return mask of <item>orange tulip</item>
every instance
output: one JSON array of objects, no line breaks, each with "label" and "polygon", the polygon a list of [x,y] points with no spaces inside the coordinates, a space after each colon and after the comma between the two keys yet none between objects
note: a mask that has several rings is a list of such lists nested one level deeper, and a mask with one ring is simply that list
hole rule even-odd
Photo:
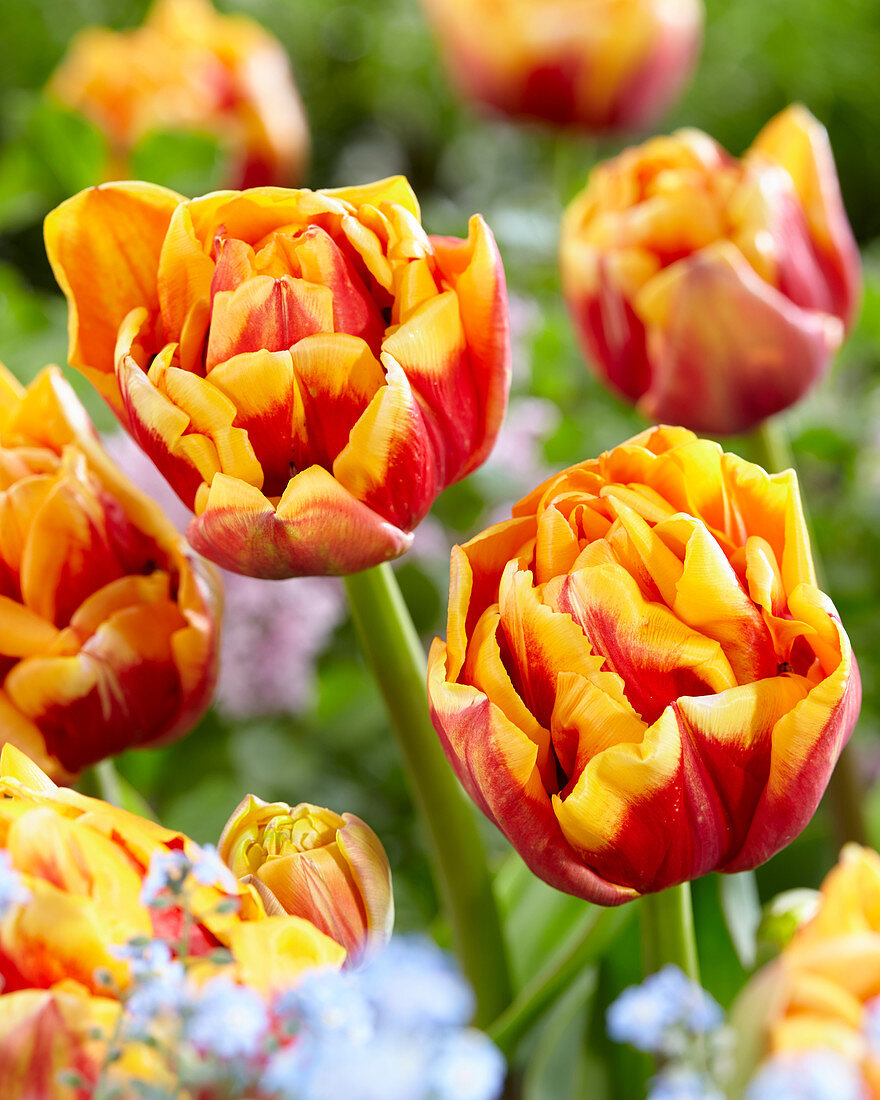
[{"label": "orange tulip", "polygon": [[[91,1033],[97,1029],[104,1035],[111,1034],[119,1012],[119,1004],[104,997],[95,997],[79,989],[72,988],[54,991],[31,989],[0,995],[0,1095],[11,1100],[91,1100],[99,1078],[104,1055],[104,1044]],[[69,1087],[62,1076],[64,1072],[75,1075],[81,1083],[78,1087]]]},{"label": "orange tulip", "polygon": [[[765,1059],[796,1057],[815,1050],[831,1050],[857,1069],[865,1087],[865,1100],[880,1099],[880,1052],[866,1033],[866,1017],[879,1009],[870,1003],[880,996],[880,857],[876,852],[849,844],[822,885],[820,903],[816,915],[800,928],[778,958],[757,975],[743,993],[736,1017],[746,1009],[752,1018],[759,1005],[759,1056]],[[754,1028],[755,1019],[744,1019],[744,1026]]]},{"label": "orange tulip", "polygon": [[132,747],[166,742],[189,731],[209,704],[215,683],[221,594],[213,570],[197,558],[155,504],[127,481],[102,450],[87,414],[56,368],[47,368],[26,391],[0,365],[0,666],[3,678],[0,700],[1,739],[17,745],[56,777],[69,776],[100,759]]},{"label": "orange tulip", "polygon": [[267,803],[249,794],[236,809],[223,830],[217,849],[235,875],[254,886],[269,913],[289,913],[307,920],[346,949],[350,962],[360,962],[367,953],[386,944],[392,932],[394,911],[388,859],[376,834],[359,818],[350,813],[341,814],[305,803],[292,807],[284,803]]},{"label": "orange tulip", "polygon": [[46,242],[53,269],[70,302],[71,361],[92,380],[196,517],[186,532],[196,549],[229,570],[264,577],[355,572],[401,555],[439,492],[480,465],[493,445],[506,405],[510,355],[504,274],[492,234],[479,216],[471,219],[469,239],[427,237],[420,226],[418,204],[405,180],[397,178],[361,187],[319,192],[269,189],[218,193],[189,201],[163,188],[131,182],[86,190],[66,202],[46,218]]},{"label": "orange tulip", "polygon": [[[198,849],[187,837],[100,801],[54,785],[24,754],[7,744],[0,755],[0,843],[30,896],[0,919],[0,1095],[31,1100],[70,1100],[70,1092],[57,1080],[60,1070],[77,1070],[89,1083],[103,1060],[103,1042],[92,1035],[92,1027],[108,1038],[131,980],[129,964],[114,950],[139,937],[162,939],[176,952],[183,939],[185,917],[181,906],[151,907],[140,899],[146,871],[157,854],[182,851],[197,861]],[[296,916],[270,915],[252,886],[232,883],[232,887],[198,883],[190,896],[191,927],[187,934],[187,967],[200,983],[220,972],[267,995],[289,987],[302,972],[319,967],[340,967],[346,952],[312,925]],[[213,953],[223,946],[233,959],[227,965],[214,960]],[[133,1043],[124,1058],[148,1057],[149,1053]],[[14,1091],[22,1082],[32,1093]],[[228,906],[229,899],[237,901],[237,911]]]},{"label": "orange tulip", "polygon": [[771,475],[683,429],[660,427],[551,478],[513,508],[513,516],[452,551],[447,643],[435,641],[429,658],[429,692],[434,721],[451,762],[477,805],[502,829],[534,872],[554,886],[602,904],[613,904],[718,870],[733,872],[755,867],[792,840],[810,820],[859,711],[860,681],[850,646],[831,601],[818,590],[794,472]]},{"label": "orange tulip", "polygon": [[564,215],[560,249],[563,290],[586,357],[603,381],[633,403],[647,417],[713,433],[741,432],[795,402],[822,378],[856,311],[860,290],[860,260],[842,202],[829,142],[824,128],[802,107],[790,107],[767,124],[741,161],[731,157],[707,135],[693,129],[654,139],[598,166]]},{"label": "orange tulip", "polygon": [[88,117],[104,132],[112,149],[105,179],[124,178],[131,174],[127,167],[132,150],[151,131],[176,130],[209,132],[222,141],[231,159],[230,186],[289,185],[302,179],[308,154],[308,127],[283,46],[257,23],[243,16],[220,16],[207,0],[155,0],[142,27],[118,33],[101,27],[79,32],[49,83],[49,91],[61,102]]},{"label": "orange tulip", "polygon": [[506,114],[598,131],[641,129],[650,126],[675,101],[689,78],[701,44],[704,13],[702,0],[422,0],[439,40],[451,77],[464,95]]}]

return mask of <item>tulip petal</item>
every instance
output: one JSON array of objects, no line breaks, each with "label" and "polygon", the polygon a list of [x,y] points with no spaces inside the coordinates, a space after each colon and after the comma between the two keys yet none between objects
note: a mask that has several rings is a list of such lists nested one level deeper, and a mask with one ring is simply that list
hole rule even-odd
[{"label": "tulip petal", "polygon": [[[640,400],[640,409],[652,419],[686,422],[697,430],[719,433],[743,431],[795,401],[823,376],[844,332],[838,319],[801,310],[777,290],[762,280],[732,245],[721,242],[667,268],[642,288],[635,306],[649,330],[649,354],[653,367],[650,386]],[[712,372],[705,371],[705,363],[712,363]]]},{"label": "tulip petal", "polygon": [[607,905],[620,904],[636,896],[636,891],[604,879],[583,862],[564,838],[536,767],[537,747],[479,692],[467,686],[448,682],[446,668],[446,647],[436,639],[429,654],[429,699],[434,723],[452,767],[472,798],[509,838],[529,867],[545,881],[559,889]]},{"label": "tulip petal", "polygon": [[826,277],[830,279],[835,314],[840,317],[847,329],[852,325],[860,294],[861,268],[857,246],[845,212],[827,131],[802,105],[795,104],[776,115],[758,134],[746,158],[766,157],[781,165],[791,178],[805,213],[810,232],[821,251]]},{"label": "tulip petal", "polygon": [[320,194],[349,204],[356,209],[364,205],[378,206],[383,203],[394,203],[404,208],[418,221],[421,217],[418,201],[407,179],[400,174],[379,180],[369,184],[331,189],[323,189]]},{"label": "tulip petal", "polygon": [[238,353],[288,350],[305,336],[333,331],[333,298],[330,288],[285,275],[274,279],[267,276],[253,276],[234,290],[218,292],[214,298],[206,362],[207,371]]},{"label": "tulip petal", "polygon": [[683,624],[663,605],[644,600],[633,578],[621,566],[597,566],[550,582],[545,588],[545,600],[554,610],[570,614],[583,630],[594,651],[605,657],[608,668],[622,679],[626,696],[637,712],[648,722],[656,721],[667,705],[682,695],[702,695],[723,690],[736,684],[731,668],[719,644]]},{"label": "tulip petal", "polygon": [[348,443],[353,428],[385,381],[384,371],[364,340],[341,333],[305,337],[292,349],[291,354],[303,401],[304,430],[308,443],[307,451],[300,446],[294,456],[299,468],[313,464],[331,468],[336,458]]},{"label": "tulip petal", "polygon": [[[46,249],[56,278],[67,298],[70,310],[70,343],[69,360],[72,365],[85,369],[89,376],[112,374],[117,330],[126,316],[134,307],[146,307],[149,312],[158,310],[157,270],[161,248],[173,213],[182,197],[171,191],[148,183],[104,184],[81,192],[47,215],[45,226]],[[121,407],[118,397],[110,403],[118,413]]]},{"label": "tulip petal", "polygon": [[481,438],[469,463],[460,476],[464,476],[482,464],[494,445],[506,408],[510,384],[511,358],[506,282],[502,263],[493,234],[479,215],[470,218],[467,241],[444,237],[431,237],[441,277],[458,296],[462,324],[471,361],[471,368],[481,416]]},{"label": "tulip petal", "polygon": [[345,950],[307,921],[294,916],[275,916],[259,920],[235,923],[229,938],[229,946],[237,965],[239,980],[265,994],[289,989],[304,972],[315,968],[328,967],[338,970],[345,957]]},{"label": "tulip petal", "polygon": [[318,225],[307,228],[298,241],[296,251],[303,278],[306,282],[328,288],[332,298],[332,326],[318,331],[332,331],[362,338],[377,355],[385,330],[385,322],[373,298],[351,262],[329,234]]},{"label": "tulip petal", "polygon": [[351,430],[349,441],[333,462],[333,475],[348,492],[402,530],[411,530],[425,515],[444,483],[442,469],[438,469],[438,457],[432,446],[424,414],[406,374],[399,364],[387,353],[382,355],[387,384],[378,390],[366,410]]},{"label": "tulip petal", "polygon": [[454,293],[445,292],[428,300],[384,342],[383,350],[402,367],[419,403],[425,427],[428,432],[439,479],[446,485],[457,480],[468,470],[475,448],[481,440],[484,428],[480,399],[476,389],[457,297]]},{"label": "tulip petal", "polygon": [[337,843],[342,854],[347,861],[365,907],[369,938],[366,951],[384,946],[391,935],[394,922],[394,905],[390,867],[383,847],[377,835],[361,819],[350,813],[344,813],[345,827],[337,832]]},{"label": "tulip petal", "polygon": [[353,496],[321,467],[313,466],[292,477],[276,509],[257,488],[219,473],[213,480],[203,512],[191,522],[186,534],[195,549],[217,563],[235,572],[275,579],[303,575],[344,574],[364,569],[399,556],[407,550],[413,537],[391,525]]}]

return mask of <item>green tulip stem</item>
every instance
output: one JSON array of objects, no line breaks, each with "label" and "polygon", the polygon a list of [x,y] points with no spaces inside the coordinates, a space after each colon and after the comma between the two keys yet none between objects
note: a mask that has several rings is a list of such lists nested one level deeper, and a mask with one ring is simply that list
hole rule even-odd
[{"label": "green tulip stem", "polygon": [[675,964],[692,980],[699,983],[700,977],[691,898],[690,884],[686,882],[657,893],[645,895],[640,901],[643,967],[646,976],[657,971],[667,964]]},{"label": "green tulip stem", "polygon": [[385,564],[345,578],[352,614],[362,649],[381,690],[399,743],[414,800],[426,832],[435,879],[453,934],[456,950],[477,998],[477,1026],[486,1026],[510,1004],[511,994],[505,947],[484,846],[475,817],[444,754],[429,715],[426,691],[426,665],[424,652],[390,566]]},{"label": "green tulip stem", "polygon": [[[863,803],[864,790],[851,746],[847,745],[843,750],[830,779],[827,790],[828,804],[838,841],[841,845],[848,842],[868,844],[868,832],[864,816]],[[750,434],[750,438],[759,463],[770,473],[788,469],[797,470],[796,460],[785,423],[779,416],[766,420]],[[813,561],[819,588],[829,596],[827,577],[812,527],[808,507],[804,501],[804,514],[811,545]]]},{"label": "green tulip stem", "polygon": [[510,1057],[521,1040],[549,1007],[564,993],[583,972],[586,967],[595,964],[635,913],[634,905],[626,905],[621,907],[602,909],[592,905],[562,947],[523,988],[515,999],[487,1029],[488,1034],[505,1055]]}]

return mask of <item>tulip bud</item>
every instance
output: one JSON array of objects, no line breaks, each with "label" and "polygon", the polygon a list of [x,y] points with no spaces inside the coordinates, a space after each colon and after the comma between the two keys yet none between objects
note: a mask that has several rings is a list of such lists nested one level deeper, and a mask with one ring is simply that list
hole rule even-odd
[{"label": "tulip bud", "polygon": [[832,602],[817,587],[796,479],[792,471],[772,475],[682,428],[660,427],[643,433],[598,457],[555,475],[513,508],[513,517],[453,549],[447,642],[434,641],[429,660],[429,694],[433,719],[448,757],[476,803],[498,824],[537,875],[562,890],[602,904],[616,904],[717,870],[733,872],[754,868],[790,842],[811,819],[858,714],[861,682],[851,647]]},{"label": "tulip bud", "polygon": [[503,269],[492,234],[479,216],[471,219],[469,239],[429,238],[421,227],[417,202],[405,179],[396,178],[361,187],[321,192],[264,189],[217,193],[189,201],[166,189],[139,183],[110,185],[81,192],[47,216],[46,240],[50,261],[70,303],[71,363],[85,371],[195,516],[186,533],[193,547],[227,569],[264,578],[356,572],[402,555],[438,493],[482,464],[494,444],[506,406],[510,369],[510,344]]},{"label": "tulip bud", "polygon": [[48,368],[25,390],[0,365],[0,669],[4,678],[0,699],[0,739],[19,746],[56,777],[70,777],[84,767],[129,748],[166,742],[189,732],[210,703],[216,673],[221,594],[214,570],[191,551],[155,503],[127,481],[102,449],[87,414],[56,368]]},{"label": "tulip bud", "polygon": [[860,260],[842,201],[826,130],[803,107],[790,107],[767,124],[741,161],[731,157],[707,135],[693,129],[654,139],[598,166],[565,213],[559,246],[563,289],[586,358],[604,382],[635,405],[648,418],[715,434],[742,432],[795,402],[823,377],[855,314],[860,291]]},{"label": "tulip bud", "polygon": [[641,129],[650,126],[679,95],[692,70],[702,41],[703,0],[551,0],[422,0],[428,16],[433,25],[452,79],[466,96],[509,115],[544,120],[558,125],[583,127],[592,131]]},{"label": "tulip bud", "polygon": [[140,140],[154,130],[201,131],[218,136],[231,159],[229,186],[291,185],[303,176],[309,143],[308,127],[283,46],[260,25],[242,15],[219,15],[208,0],[155,0],[141,28],[120,32],[92,27],[77,34],[49,83],[49,91],[65,105],[82,113],[104,132],[112,148],[105,179],[127,178],[129,157]]},{"label": "tulip bud", "polygon": [[249,794],[238,807],[223,830],[219,844],[220,855],[238,878],[255,886],[268,913],[287,913],[306,919],[345,948],[350,962],[359,962],[374,949],[385,945],[391,934],[394,914],[390,869],[384,849],[375,833],[359,818],[349,813],[341,814],[305,803],[292,807],[284,803],[267,803]]}]

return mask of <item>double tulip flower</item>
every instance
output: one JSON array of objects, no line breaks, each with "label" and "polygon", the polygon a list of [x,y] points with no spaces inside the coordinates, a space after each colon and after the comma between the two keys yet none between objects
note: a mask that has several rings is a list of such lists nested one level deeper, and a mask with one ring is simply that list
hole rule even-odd
[{"label": "double tulip flower", "polygon": [[209,704],[216,676],[221,595],[215,573],[192,552],[157,506],[123,477],[104,452],[81,404],[55,367],[46,369],[26,390],[0,366],[0,722],[2,740],[16,745],[55,777],[68,778],[86,766],[131,747],[165,742],[190,730]]},{"label": "double tulip flower", "polygon": [[598,131],[640,129],[654,122],[677,97],[690,74],[702,40],[703,0],[422,0],[438,38],[453,80],[466,96],[507,114]]},{"label": "double tulip flower", "polygon": [[447,642],[435,641],[429,660],[429,693],[434,721],[450,761],[477,805],[500,827],[536,874],[561,889],[603,904],[616,904],[718,870],[733,872],[755,867],[791,841],[810,820],[858,713],[861,685],[849,642],[830,599],[818,590],[794,472],[771,475],[683,429],[660,427],[553,477],[514,507],[512,517],[453,550]]},{"label": "double tulip flower", "polygon": [[707,135],[693,129],[654,139],[598,166],[564,215],[560,249],[563,290],[586,357],[602,379],[649,418],[716,434],[742,432],[798,400],[825,375],[831,358],[854,319],[861,284],[858,252],[844,210],[826,131],[803,107],[790,107],[768,123],[741,161],[732,157]]},{"label": "double tulip flower", "polygon": [[401,555],[439,492],[480,465],[494,443],[506,405],[510,355],[504,274],[492,234],[479,216],[471,220],[468,240],[428,236],[421,227],[417,202],[405,179],[396,178],[361,187],[319,192],[270,189],[217,193],[189,201],[166,189],[139,183],[111,184],[81,192],[49,215],[45,227],[49,258],[70,305],[71,361],[91,379],[195,516],[186,533],[196,549],[227,569],[263,577],[355,572]]},{"label": "double tulip flower", "polygon": [[105,179],[127,178],[129,158],[141,139],[156,131],[201,131],[217,136],[229,155],[230,186],[289,185],[298,182],[303,173],[309,145],[308,127],[283,46],[257,22],[240,15],[219,15],[208,0],[155,0],[141,28],[119,32],[93,27],[78,33],[49,83],[50,93],[64,104],[88,117],[106,135],[111,151]]}]

